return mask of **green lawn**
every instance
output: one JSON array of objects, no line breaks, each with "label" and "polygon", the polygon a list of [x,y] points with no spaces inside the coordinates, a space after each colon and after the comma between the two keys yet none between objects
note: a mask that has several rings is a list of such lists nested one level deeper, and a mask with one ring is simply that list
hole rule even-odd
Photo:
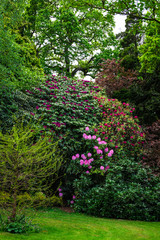
[{"label": "green lawn", "polygon": [[8,233],[0,232],[0,240],[62,240],[160,240],[160,222],[152,222],[132,221],[124,220],[106,219],[87,216],[83,214],[73,213],[66,213],[59,209],[48,210],[38,211],[35,218],[34,222],[38,223],[42,229],[40,233],[24,234],[12,234]]}]

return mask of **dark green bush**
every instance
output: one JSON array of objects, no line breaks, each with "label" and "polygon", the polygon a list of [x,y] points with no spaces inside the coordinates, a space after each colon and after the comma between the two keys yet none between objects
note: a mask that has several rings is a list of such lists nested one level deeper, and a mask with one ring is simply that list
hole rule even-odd
[{"label": "dark green bush", "polygon": [[25,116],[26,121],[30,119],[30,112],[32,112],[36,105],[35,99],[30,96],[27,95],[21,91],[15,88],[13,84],[12,85],[5,82],[0,82],[0,131],[1,129],[4,133],[5,132],[11,129],[15,121],[14,116],[19,117]]},{"label": "dark green bush", "polygon": [[115,156],[114,161],[113,160],[107,163],[110,167],[107,174],[105,182],[94,184],[90,175],[79,179],[75,179],[73,184],[75,189],[76,194],[75,204],[74,206],[76,211],[83,212],[85,213],[102,217],[128,219],[139,220],[152,221],[156,221],[160,220],[160,179],[152,174],[149,169],[143,168],[140,163],[135,162],[133,158],[128,158],[123,155]]}]

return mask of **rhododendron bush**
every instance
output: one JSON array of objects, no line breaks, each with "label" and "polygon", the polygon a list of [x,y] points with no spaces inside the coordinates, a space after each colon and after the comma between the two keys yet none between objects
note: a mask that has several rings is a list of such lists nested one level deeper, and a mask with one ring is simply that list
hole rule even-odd
[{"label": "rhododendron bush", "polygon": [[[155,204],[158,198],[156,191],[158,188],[157,178],[152,175],[148,175],[147,170],[141,164],[145,135],[141,127],[138,123],[138,119],[134,112],[135,109],[131,107],[126,103],[122,103],[115,99],[109,99],[104,97],[101,90],[91,82],[82,80],[74,80],[63,77],[47,76],[45,84],[39,86],[28,93],[34,97],[38,103],[36,109],[31,114],[35,122],[39,123],[39,134],[43,135],[46,132],[51,135],[55,135],[59,140],[59,145],[65,157],[66,161],[61,172],[64,176],[59,185],[59,195],[64,201],[68,200],[73,207],[77,210],[91,214],[95,214],[99,207],[99,216],[116,217],[134,219],[157,220],[157,215],[152,214],[155,209],[158,213],[158,205],[153,209],[151,202]],[[111,203],[112,211],[108,212],[108,207]],[[153,199],[148,199],[151,194]]]},{"label": "rhododendron bush", "polygon": [[80,139],[82,134],[82,130],[85,125],[93,126],[99,123],[102,119],[101,114],[101,110],[98,105],[96,99],[93,98],[93,95],[100,91],[99,90],[98,87],[93,85],[91,82],[83,80],[76,80],[78,81],[71,80],[66,77],[62,77],[48,76],[45,83],[33,90],[27,92],[37,98],[38,104],[34,113],[30,113],[32,114],[35,120],[38,120],[41,127],[40,132],[42,135],[46,131],[51,134],[56,134],[58,139],[60,139],[61,147],[70,155],[72,151],[76,150],[76,148],[81,148],[81,143]]},{"label": "rhododendron bush", "polygon": [[91,215],[103,217],[126,219],[138,220],[153,221],[160,221],[160,201],[159,203],[160,195],[160,185],[159,178],[153,175],[149,169],[143,167],[132,158],[128,158],[125,154],[119,154],[119,158],[116,157],[117,162],[113,162],[114,154],[112,158],[108,158],[106,162],[109,167],[106,172],[103,168],[99,170],[97,166],[97,171],[104,171],[103,175],[95,173],[83,173],[73,181],[73,185],[75,193],[75,197],[73,205],[75,210],[79,212],[83,212]]},{"label": "rhododendron bush", "polygon": [[64,187],[64,191],[71,191],[70,198],[75,198],[69,201],[72,207],[77,211],[103,217],[119,218],[139,220],[155,221],[159,221],[160,211],[159,201],[160,193],[159,191],[160,187],[159,178],[153,175],[150,169],[145,168],[131,156],[128,156],[127,152],[116,149],[116,153],[115,155],[114,150],[109,147],[107,140],[103,140],[96,134],[92,135],[90,130],[87,126],[82,136],[92,149],[82,154],[76,153],[73,155],[70,165],[67,170],[68,178],[67,180],[68,188]]},{"label": "rhododendron bush", "polygon": [[85,150],[86,146],[85,142],[81,140],[84,127],[87,126],[100,136],[103,140],[107,140],[109,146],[115,149],[123,149],[138,153],[140,148],[142,148],[144,135],[140,126],[138,125],[136,116],[133,117],[133,113],[134,109],[130,108],[129,104],[123,103],[123,104],[114,99],[108,99],[100,96],[100,89],[91,82],[83,80],[77,80],[77,81],[64,77],[46,76],[46,82],[28,93],[35,97],[38,104],[34,113],[31,113],[35,120],[39,121],[40,127],[40,132],[42,135],[46,131],[51,134],[56,134],[60,140],[61,146],[66,153],[70,157],[74,151],[78,149],[81,153]]},{"label": "rhododendron bush", "polygon": [[138,123],[138,117],[134,116],[134,112],[135,108],[131,108],[129,104],[127,103],[122,103],[120,102],[116,99],[107,99],[109,98],[95,96],[94,98],[98,100],[99,106],[102,110],[103,115],[103,119],[101,123],[94,130],[98,135],[106,141],[107,141],[109,146],[114,148],[115,150],[117,149],[118,151],[122,150],[129,153],[129,155],[134,155],[135,159],[140,154],[143,147],[145,136],[145,135],[142,128]]}]

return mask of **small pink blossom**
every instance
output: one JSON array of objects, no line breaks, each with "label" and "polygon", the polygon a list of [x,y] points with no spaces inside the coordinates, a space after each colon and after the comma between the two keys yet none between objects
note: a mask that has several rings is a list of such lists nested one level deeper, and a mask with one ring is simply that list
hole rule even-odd
[{"label": "small pink blossom", "polygon": [[85,130],[88,131],[89,131],[89,127],[86,127]]},{"label": "small pink blossom", "polygon": [[97,154],[102,154],[103,153],[102,150],[98,149],[97,152]]},{"label": "small pink blossom", "polygon": [[100,169],[103,170],[104,170],[104,166],[100,166]]},{"label": "small pink blossom", "polygon": [[63,189],[59,188],[58,191],[61,192],[62,190]]},{"label": "small pink blossom", "polygon": [[60,192],[59,195],[61,198],[63,195],[63,193]]},{"label": "small pink blossom", "polygon": [[97,137],[97,141],[101,141],[101,140],[100,136],[98,139]]},{"label": "small pink blossom", "polygon": [[92,139],[94,139],[95,141],[96,138],[95,134],[94,136],[93,134]]},{"label": "small pink blossom", "polygon": [[108,148],[105,148],[104,151],[107,152],[108,152]]},{"label": "small pink blossom", "polygon": [[76,158],[76,156],[72,156],[72,160],[75,160]]},{"label": "small pink blossom", "polygon": [[77,198],[75,197],[77,196],[73,195],[73,199]]},{"label": "small pink blossom", "polygon": [[81,156],[78,154],[75,155],[77,159],[78,158]]},{"label": "small pink blossom", "polygon": [[84,132],[83,137],[84,138],[87,136]]},{"label": "small pink blossom", "polygon": [[90,157],[93,155],[90,153],[87,154],[89,158]]},{"label": "small pink blossom", "polygon": [[92,139],[91,135],[88,135],[88,139],[91,140]]},{"label": "small pink blossom", "polygon": [[83,165],[84,164],[84,160],[81,159],[80,161],[80,165]]},{"label": "small pink blossom", "polygon": [[94,149],[98,150],[98,146],[94,146]]},{"label": "small pink blossom", "polygon": [[110,153],[113,154],[115,152],[112,150],[110,150]]},{"label": "small pink blossom", "polygon": [[88,168],[89,169],[93,168],[92,167],[91,164]]},{"label": "small pink blossom", "polygon": [[81,158],[86,159],[86,157],[83,153],[81,156]]},{"label": "small pink blossom", "polygon": [[89,171],[86,171],[87,174],[89,174]]},{"label": "small pink blossom", "polygon": [[106,171],[111,167],[107,166],[105,167],[105,171]]},{"label": "small pink blossom", "polygon": [[74,204],[74,201],[72,200],[69,202],[72,204]]},{"label": "small pink blossom", "polygon": [[84,163],[84,165],[89,165],[89,164],[88,160],[85,160]]},{"label": "small pink blossom", "polygon": [[109,151],[108,156],[109,157],[113,156],[112,155]]}]

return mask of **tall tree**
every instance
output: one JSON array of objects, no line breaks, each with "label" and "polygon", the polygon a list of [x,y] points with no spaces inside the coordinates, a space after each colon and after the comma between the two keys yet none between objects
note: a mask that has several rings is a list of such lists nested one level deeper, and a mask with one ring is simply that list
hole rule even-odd
[{"label": "tall tree", "polygon": [[15,1],[6,0],[2,0],[0,4],[0,82],[4,81],[9,83],[9,82],[14,84],[19,88],[28,88],[30,82],[35,83],[33,82],[39,81],[38,74],[40,77],[43,72],[40,66],[40,62],[36,56],[35,46],[31,40],[25,36],[21,36],[20,27],[23,21],[23,15],[28,1],[21,0]]},{"label": "tall tree", "polygon": [[117,33],[117,37],[120,41],[120,46],[119,55],[120,59],[123,59],[121,63],[121,65],[125,67],[126,70],[131,69],[135,70],[136,69],[138,70],[140,66],[138,57],[139,53],[139,52],[138,48],[141,43],[142,38],[143,34],[142,20],[136,19],[129,15],[126,19],[125,22],[125,31],[118,34]]},{"label": "tall tree", "polygon": [[[66,1],[59,1],[58,5],[56,1],[49,2],[44,0],[39,2],[31,0],[30,7],[27,8],[26,18],[29,23],[29,26],[25,33],[31,36],[36,45],[37,53],[46,72],[55,71],[59,73],[64,73],[69,76],[74,76],[80,70],[85,76],[91,69],[95,69],[94,61],[97,51],[103,52],[104,51],[111,48],[111,45],[115,44],[116,40],[112,30],[114,24],[112,15],[108,14],[104,16],[103,12],[96,9],[91,9],[89,10],[85,7],[84,9],[80,9],[73,8],[66,3]],[[33,13],[32,17],[29,13]]]},{"label": "tall tree", "polygon": [[86,7],[89,9],[95,9],[104,10],[105,13],[125,15],[132,15],[132,17],[137,19],[141,19],[145,21],[158,22],[156,23],[160,24],[160,21],[156,14],[158,13],[160,8],[160,4],[159,0],[111,0],[113,1],[107,0],[78,0],[80,1],[74,0],[68,0],[67,2],[78,8],[82,8]]}]

